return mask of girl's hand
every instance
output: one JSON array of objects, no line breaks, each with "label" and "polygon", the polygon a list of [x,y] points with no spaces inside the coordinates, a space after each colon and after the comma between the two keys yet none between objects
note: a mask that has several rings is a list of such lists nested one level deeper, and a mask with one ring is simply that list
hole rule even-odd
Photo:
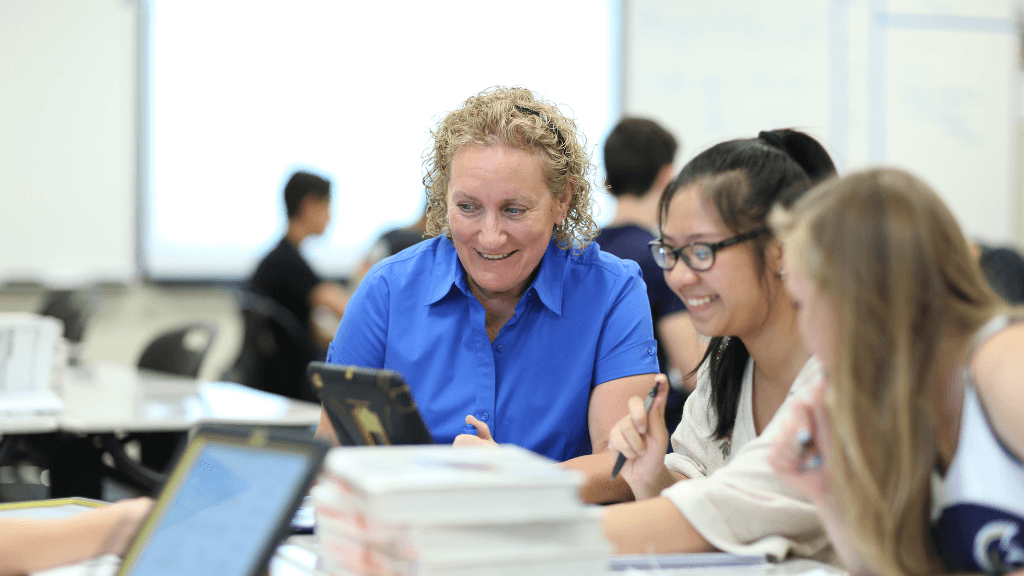
[{"label": "girl's hand", "polygon": [[609,441],[609,449],[628,458],[619,473],[628,482],[637,500],[656,496],[668,484],[674,481],[664,464],[669,440],[669,436],[664,417],[665,408],[669,387],[667,379],[662,373],[655,377],[659,388],[649,411],[644,410],[644,399],[636,396],[631,397],[628,404],[629,414],[621,419],[610,432]]},{"label": "girl's hand", "polygon": [[825,416],[823,398],[825,386],[824,382],[819,382],[813,389],[809,400],[794,399],[788,421],[776,438],[769,455],[769,462],[773,468],[787,484],[805,494],[814,502],[821,502],[828,493],[828,448],[830,444],[830,433]]}]

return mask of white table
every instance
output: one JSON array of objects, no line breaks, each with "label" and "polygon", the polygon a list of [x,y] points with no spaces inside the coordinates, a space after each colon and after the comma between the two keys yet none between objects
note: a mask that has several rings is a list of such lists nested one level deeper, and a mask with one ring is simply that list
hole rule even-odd
[{"label": "white table", "polygon": [[50,458],[51,496],[80,496],[100,498],[99,477],[87,472],[98,470],[99,460],[104,450],[115,458],[116,469],[142,482],[159,483],[160,474],[147,470],[128,458],[116,437],[122,434],[145,432],[183,432],[205,423],[300,427],[312,427],[320,421],[320,404],[291,399],[228,382],[211,382],[144,370],[114,362],[100,362],[92,365],[69,368],[58,391],[64,405],[60,413],[0,418],[0,432],[6,444],[16,438],[25,438]]},{"label": "white table", "polygon": [[[775,564],[769,563],[759,565],[729,568],[683,568],[667,570],[645,570],[607,571],[593,576],[848,576],[847,572],[834,566],[806,559],[794,559]],[[326,576],[325,572],[318,569],[317,544],[314,536],[293,536],[282,544],[268,566],[268,576]],[[102,559],[36,573],[31,576],[114,576],[121,562],[115,557],[108,556]]]},{"label": "white table", "polygon": [[103,362],[69,371],[61,392],[65,407],[58,420],[61,431],[87,434],[156,431],[183,431],[204,423],[244,424],[282,426],[313,426],[320,421],[320,404],[290,399],[247,387],[237,383],[200,381],[173,375],[143,370],[117,363]]}]

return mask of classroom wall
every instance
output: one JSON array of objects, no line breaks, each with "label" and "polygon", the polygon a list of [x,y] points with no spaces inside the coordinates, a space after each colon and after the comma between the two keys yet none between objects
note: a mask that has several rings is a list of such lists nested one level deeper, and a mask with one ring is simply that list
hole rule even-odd
[{"label": "classroom wall", "polygon": [[0,281],[32,280],[53,286],[87,284],[100,280],[129,282],[136,277],[136,44],[137,4],[126,0],[4,0],[0,2]]},{"label": "classroom wall", "polygon": [[1024,220],[1021,216],[1018,146],[1021,117],[1021,35],[1015,0],[787,0],[776,2],[683,2],[638,0],[625,2],[625,112],[654,116],[684,140],[683,161],[715,142],[780,127],[795,127],[809,132],[825,142],[841,173],[878,164],[893,164],[923,176],[944,198],[969,236],[994,243],[1024,243]]},{"label": "classroom wall", "polygon": [[[622,102],[625,113],[653,116],[668,125],[683,141],[683,161],[714,141],[780,126],[799,126],[826,141],[843,171],[881,162],[897,163],[921,173],[947,199],[969,234],[994,242],[1024,244],[1018,172],[1021,109],[1020,48],[1016,0],[960,2],[937,0],[800,0],[709,2],[665,0],[623,0]],[[98,281],[137,282],[137,41],[138,3],[131,0],[3,0],[0,4],[0,218],[0,281],[35,280],[50,285],[82,285]]]}]

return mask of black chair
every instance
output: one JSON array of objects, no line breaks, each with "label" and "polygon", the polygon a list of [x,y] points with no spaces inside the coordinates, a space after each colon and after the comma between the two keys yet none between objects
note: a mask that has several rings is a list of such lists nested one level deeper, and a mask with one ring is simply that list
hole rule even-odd
[{"label": "black chair", "polygon": [[290,312],[275,300],[245,289],[235,289],[234,293],[244,325],[242,346],[239,355],[233,364],[222,376],[223,380],[236,382],[260,390],[270,392],[294,399],[319,402],[319,398],[306,379],[306,368],[310,361],[323,360],[323,353],[315,346],[309,329]]},{"label": "black chair", "polygon": [[191,324],[162,333],[150,342],[143,351],[137,363],[139,368],[170,373],[194,378],[198,377],[202,362],[210,349],[218,331],[216,325],[206,322]]},{"label": "black chair", "polygon": [[[125,435],[106,434],[100,437],[101,447],[113,459],[115,466],[106,474],[142,492],[155,493],[166,480],[166,473],[187,437],[187,433],[175,432],[151,432]],[[209,322],[196,322],[163,332],[149,342],[141,354],[137,363],[138,368],[197,378],[202,364],[218,333],[217,325]],[[128,456],[125,446],[137,440],[139,448],[139,461]]]},{"label": "black chair", "polygon": [[31,479],[25,479],[30,471],[34,474],[36,468],[40,471],[49,468],[49,460],[36,443],[32,442],[32,437],[27,437],[16,435],[0,437],[0,469],[5,469],[14,477],[12,482],[0,484],[0,502],[45,499],[50,496],[49,489],[43,483],[41,478],[37,476]]},{"label": "black chair", "polygon": [[90,320],[97,307],[96,298],[86,292],[74,290],[52,290],[48,294],[38,311],[39,314],[56,318],[64,323],[64,336],[69,344],[69,362],[75,364],[80,360],[83,339]]}]

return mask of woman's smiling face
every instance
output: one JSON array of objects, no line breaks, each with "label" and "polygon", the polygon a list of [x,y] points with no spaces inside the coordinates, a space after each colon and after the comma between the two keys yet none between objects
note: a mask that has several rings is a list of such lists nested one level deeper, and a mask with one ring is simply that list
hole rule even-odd
[{"label": "woman's smiling face", "polygon": [[[758,331],[763,327],[769,316],[769,299],[765,292],[763,278],[754,249],[755,244],[748,241],[732,245],[715,252],[713,265],[709,270],[698,272],[692,270],[680,259],[672,269],[664,271],[668,286],[685,302],[696,330],[707,336],[738,336],[742,338]],[[678,192],[671,200],[662,232],[663,242],[671,248],[680,248],[692,242],[716,243],[747,231],[733,231],[727,227],[710,200],[694,185]]]},{"label": "woman's smiling face", "polygon": [[452,240],[466,273],[471,290],[487,298],[501,297],[518,298],[529,285],[549,244],[554,226],[563,221],[571,197],[567,190],[561,200],[555,200],[547,186],[540,158],[532,152],[499,145],[490,146],[468,145],[457,151],[452,161],[447,197],[447,209]]}]

